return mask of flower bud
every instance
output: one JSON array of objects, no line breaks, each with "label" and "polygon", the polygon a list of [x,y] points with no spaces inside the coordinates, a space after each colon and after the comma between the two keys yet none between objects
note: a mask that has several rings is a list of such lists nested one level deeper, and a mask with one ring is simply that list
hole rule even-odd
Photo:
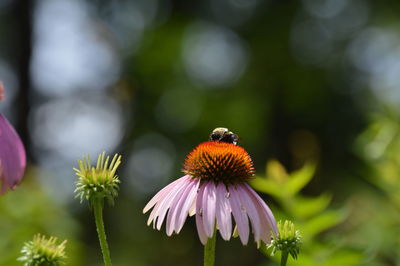
[{"label": "flower bud", "polygon": [[117,175],[115,175],[117,169],[121,162],[121,155],[115,154],[109,165],[110,156],[105,157],[105,151],[98,156],[96,167],[92,166],[90,161],[90,157],[88,156],[83,159],[78,161],[79,169],[73,168],[78,178],[75,191],[77,197],[83,202],[83,200],[88,200],[90,205],[96,200],[104,200],[105,197],[111,205],[114,203],[114,199],[118,194],[119,185],[120,181]]},{"label": "flower bud", "polygon": [[293,259],[297,259],[300,249],[301,240],[301,236],[299,230],[296,230],[294,225],[291,221],[285,220],[285,222],[279,221],[277,225],[279,235],[272,235],[273,237],[272,241],[267,247],[272,249],[271,255],[273,256],[277,250],[278,251],[286,252],[291,255]]},{"label": "flower bud", "polygon": [[25,243],[21,251],[21,253],[24,255],[17,259],[24,262],[24,266],[55,266],[64,265],[66,257],[65,252],[65,248],[67,241],[65,240],[57,245],[58,239],[55,237],[51,237],[48,239],[42,235],[38,234],[33,237],[33,240]]}]

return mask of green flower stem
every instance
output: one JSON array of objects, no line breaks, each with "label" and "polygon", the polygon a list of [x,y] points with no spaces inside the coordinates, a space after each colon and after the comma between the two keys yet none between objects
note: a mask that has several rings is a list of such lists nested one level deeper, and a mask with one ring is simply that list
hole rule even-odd
[{"label": "green flower stem", "polygon": [[98,199],[93,201],[93,207],[98,236],[103,256],[105,266],[110,266],[112,265],[110,255],[110,253],[107,242],[104,228],[103,215],[103,201],[100,199]]},{"label": "green flower stem", "polygon": [[286,266],[288,258],[289,253],[286,251],[282,251],[281,254],[281,261],[280,266]]},{"label": "green flower stem", "polygon": [[215,255],[216,237],[216,231],[218,230],[215,230],[212,238],[209,238],[205,246],[204,247],[204,266],[214,266],[215,262]]}]

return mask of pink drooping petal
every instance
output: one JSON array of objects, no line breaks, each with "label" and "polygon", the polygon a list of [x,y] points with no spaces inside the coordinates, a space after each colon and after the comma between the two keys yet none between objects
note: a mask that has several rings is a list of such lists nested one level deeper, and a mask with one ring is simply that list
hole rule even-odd
[{"label": "pink drooping petal", "polygon": [[182,182],[180,186],[175,186],[162,202],[159,208],[158,212],[156,216],[158,216],[157,220],[157,224],[156,226],[157,230],[160,230],[163,222],[168,210],[171,206],[175,199],[181,192],[185,190],[186,186],[190,184],[189,180],[186,180],[186,182]]},{"label": "pink drooping petal", "polygon": [[[196,206],[197,194],[196,192],[196,196],[192,202],[191,206],[189,208],[189,216],[192,216],[196,214]],[[199,183],[200,185],[200,182]]]},{"label": "pink drooping petal", "polygon": [[238,185],[237,184],[238,193],[241,201],[246,210],[246,211],[251,222],[252,228],[254,235],[255,242],[259,242],[260,241],[261,233],[261,224],[260,217],[258,213],[257,209],[249,193],[242,184]]},{"label": "pink drooping petal", "polygon": [[191,185],[191,184],[190,180],[186,186],[178,190],[176,194],[173,199],[172,198],[170,204],[169,208],[168,213],[166,216],[166,232],[168,236],[171,236],[174,230],[175,220],[176,215],[173,213],[176,213],[178,202],[184,197]]},{"label": "pink drooping petal", "polygon": [[200,179],[196,179],[192,181],[194,182],[194,184],[188,194],[182,206],[179,214],[176,220],[175,225],[175,233],[179,233],[183,226],[185,222],[188,215],[190,215],[190,208],[191,208],[193,204],[195,204],[198,188],[200,183]]},{"label": "pink drooping petal", "polygon": [[168,194],[177,186],[179,186],[179,184],[184,183],[187,177],[185,176],[183,177],[178,179],[168,185],[155,195],[146,206],[142,212],[146,212],[154,206],[154,207],[148,218],[147,225],[150,225],[151,222],[154,222],[153,224],[153,228],[155,228],[155,222],[158,213],[161,205],[162,203],[165,199]]},{"label": "pink drooping petal", "polygon": [[171,189],[173,187],[184,180],[188,179],[188,175],[186,175],[172,182],[165,187],[156,194],[146,205],[143,210],[143,213],[145,213],[148,211],[158,202],[164,197],[166,193],[168,193]]},{"label": "pink drooping petal", "polygon": [[241,241],[243,245],[247,245],[249,236],[249,223],[247,213],[245,208],[240,199],[239,194],[235,186],[229,186],[229,191],[230,195],[229,200],[234,218],[236,223],[239,236]]},{"label": "pink drooping petal", "polygon": [[[151,203],[154,207],[148,219],[147,224],[148,226],[152,221],[153,223],[153,227],[154,229],[156,225],[156,221],[161,211],[161,207],[165,206],[164,202],[176,189],[180,187],[184,184],[189,180],[189,176],[185,176],[173,182],[160,191],[157,195],[153,197],[152,201],[156,198],[157,201],[152,202],[149,202],[148,206],[152,206],[149,204]],[[149,208],[145,208],[146,212]],[[155,207],[154,205],[155,202]]]},{"label": "pink drooping petal", "polygon": [[216,217],[219,230],[221,235],[224,240],[230,240],[232,233],[231,207],[228,199],[230,196],[229,192],[227,192],[225,184],[221,183],[219,183],[216,188]]},{"label": "pink drooping petal", "polygon": [[165,218],[167,235],[180,232],[186,220],[188,215],[196,214],[196,222],[198,234],[201,242],[205,245],[209,239],[213,236],[216,226],[224,240],[230,240],[232,233],[232,214],[236,224],[239,236],[244,246],[248,243],[250,231],[250,222],[255,240],[258,244],[261,240],[268,244],[270,240],[270,230],[277,234],[275,219],[270,209],[255,191],[248,184],[228,185],[221,183],[217,185],[212,181],[201,183],[200,179],[193,178],[189,174],[168,185],[155,195],[145,207],[144,213],[153,208],[148,221],[148,225],[152,222],[154,227],[160,230]]},{"label": "pink drooping petal", "polygon": [[23,176],[25,170],[26,164],[26,156],[24,147],[22,142],[18,135],[12,126],[3,115],[0,114],[0,179],[0,183],[1,187],[0,192],[1,194],[5,193],[8,189],[14,189],[16,185],[20,182]]},{"label": "pink drooping petal", "polygon": [[188,210],[183,208],[185,203],[187,204],[189,194],[193,191],[197,193],[197,188],[195,188],[197,182],[199,181],[195,180],[189,180],[187,185],[185,189],[181,190],[177,195],[174,200],[171,204],[171,208],[169,210],[167,218],[166,229],[167,235],[170,236],[175,230],[177,233],[177,217],[181,215],[182,217],[183,215],[183,223],[184,221],[188,215]]},{"label": "pink drooping petal", "polygon": [[213,236],[215,228],[215,224],[216,204],[216,187],[214,183],[215,182],[207,182],[202,185],[206,188],[204,188],[204,193],[202,199],[203,214],[203,218],[204,230],[207,236],[210,238]]},{"label": "pink drooping petal", "polygon": [[[248,184],[245,184],[246,189],[247,189],[254,198],[254,200],[260,207],[262,211],[261,213],[263,213],[268,223],[270,228],[275,233],[273,234],[278,235],[277,224],[276,226],[276,221],[272,212],[265,202],[262,199]],[[268,239],[266,243],[267,243],[270,241],[269,237]],[[268,232],[270,231],[269,229]]]},{"label": "pink drooping petal", "polygon": [[265,210],[260,201],[256,198],[249,191],[249,194],[258,213],[260,218],[260,239],[265,243],[270,243],[271,239],[271,227],[268,220],[267,214]]},{"label": "pink drooping petal", "polygon": [[203,200],[202,200],[205,188],[205,187],[206,186],[202,185],[199,190],[197,195],[196,204],[196,225],[199,237],[202,244],[204,245],[206,244],[208,240],[208,236],[206,234],[204,229],[203,216],[203,208],[202,203],[203,205]]}]

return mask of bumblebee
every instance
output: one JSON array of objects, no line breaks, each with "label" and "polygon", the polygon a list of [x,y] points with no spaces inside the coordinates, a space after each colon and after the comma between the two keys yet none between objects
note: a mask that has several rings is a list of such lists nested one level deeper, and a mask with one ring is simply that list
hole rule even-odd
[{"label": "bumblebee", "polygon": [[218,127],[219,128],[215,128],[210,135],[209,140],[214,141],[218,141],[235,144],[236,145],[239,139],[238,135],[237,135],[230,131],[226,128]]}]

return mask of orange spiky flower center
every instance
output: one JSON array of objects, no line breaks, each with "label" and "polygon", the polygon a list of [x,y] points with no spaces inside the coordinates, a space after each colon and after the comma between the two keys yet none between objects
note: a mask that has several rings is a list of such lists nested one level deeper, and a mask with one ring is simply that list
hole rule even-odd
[{"label": "orange spiky flower center", "polygon": [[236,184],[244,182],[254,176],[254,170],[251,158],[244,148],[234,144],[217,141],[209,141],[199,144],[186,158],[182,171],[187,174],[205,181],[213,181],[216,183],[222,182],[227,185],[230,184]]}]

